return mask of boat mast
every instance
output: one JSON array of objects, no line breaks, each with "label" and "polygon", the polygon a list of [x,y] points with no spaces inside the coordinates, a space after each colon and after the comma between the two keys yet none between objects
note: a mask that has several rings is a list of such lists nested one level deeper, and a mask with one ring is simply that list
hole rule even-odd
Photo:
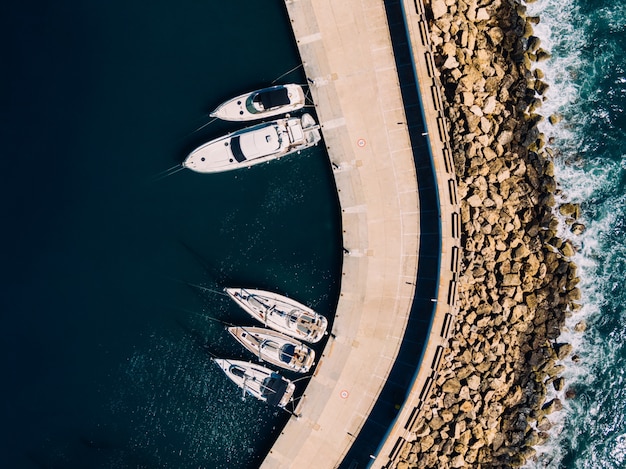
[{"label": "boat mast", "polygon": [[244,378],[242,384],[242,401],[245,401],[246,393],[247,392],[246,383],[248,379],[248,377],[247,372],[244,376]]},{"label": "boat mast", "polygon": [[265,341],[259,341],[258,354],[258,359],[262,362],[263,360],[261,355],[262,353],[262,348]]}]

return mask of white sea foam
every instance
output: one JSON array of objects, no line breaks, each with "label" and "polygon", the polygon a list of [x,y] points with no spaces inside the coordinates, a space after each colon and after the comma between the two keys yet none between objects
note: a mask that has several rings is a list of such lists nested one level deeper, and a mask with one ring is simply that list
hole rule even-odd
[{"label": "white sea foam", "polygon": [[614,460],[619,464],[626,467],[626,434],[622,434],[615,438],[615,445],[611,451],[611,455]]},{"label": "white sea foam", "polygon": [[[559,341],[571,343],[575,354],[565,360],[566,389],[575,389],[578,394],[575,399],[566,400],[563,392],[551,391],[549,398],[558,397],[564,402],[564,410],[548,416],[553,423],[550,440],[544,445],[536,447],[537,457],[526,465],[530,468],[624,468],[626,461],[626,424],[621,410],[626,404],[623,381],[623,362],[626,356],[624,326],[626,315],[623,305],[626,299],[623,291],[626,253],[625,234],[615,230],[624,230],[626,199],[622,182],[626,173],[626,155],[604,155],[606,142],[615,142],[624,137],[613,120],[613,116],[623,111],[611,102],[605,106],[603,93],[623,98],[626,81],[620,54],[613,42],[605,41],[597,54],[590,53],[588,46],[593,28],[605,27],[611,32],[622,32],[626,27],[626,4],[612,4],[594,12],[594,17],[582,14],[576,0],[541,0],[528,6],[528,15],[540,15],[541,21],[534,29],[544,48],[553,54],[549,61],[539,64],[550,87],[540,112],[545,116],[560,114],[564,120],[554,127],[544,120],[539,129],[550,139],[557,154],[555,159],[556,177],[563,191],[559,199],[583,204],[582,220],[588,228],[582,235],[574,236],[564,221],[560,219],[559,236],[572,240],[578,250],[574,259],[579,268],[582,307],[568,318]],[[610,89],[601,89],[598,84],[605,80],[609,70],[620,69]],[[584,334],[575,332],[575,325],[582,321],[590,325]]]}]

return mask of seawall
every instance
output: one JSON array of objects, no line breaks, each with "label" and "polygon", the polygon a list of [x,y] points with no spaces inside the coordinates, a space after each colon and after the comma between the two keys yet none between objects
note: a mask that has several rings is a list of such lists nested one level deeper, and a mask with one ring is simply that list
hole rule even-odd
[{"label": "seawall", "polygon": [[[435,65],[444,87],[445,112],[450,124],[451,145],[456,170],[461,213],[462,261],[459,278],[459,319],[432,388],[419,417],[392,453],[387,468],[430,467],[446,468],[517,467],[534,457],[533,447],[549,438],[550,413],[562,406],[557,398],[546,403],[547,388],[563,391],[562,360],[572,348],[558,341],[565,316],[577,308],[580,297],[572,244],[556,236],[556,209],[575,230],[580,228],[576,222],[578,207],[566,204],[556,208],[554,194],[557,189],[551,155],[536,124],[544,118],[538,114],[547,84],[535,64],[549,56],[532,33],[532,25],[541,19],[526,16],[524,6],[517,1],[467,2],[425,1],[424,15]],[[550,116],[550,122],[558,122],[558,116]]]}]

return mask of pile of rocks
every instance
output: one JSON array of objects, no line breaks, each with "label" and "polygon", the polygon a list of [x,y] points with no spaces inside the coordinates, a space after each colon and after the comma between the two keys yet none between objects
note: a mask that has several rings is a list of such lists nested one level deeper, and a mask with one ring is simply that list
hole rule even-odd
[{"label": "pile of rocks", "polygon": [[[548,415],[562,406],[558,398],[545,403],[548,386],[560,391],[564,385],[560,361],[570,353],[571,345],[557,342],[566,315],[578,307],[579,294],[576,267],[570,260],[575,251],[571,243],[556,236],[555,195],[557,189],[550,149],[544,147],[544,138],[536,126],[542,118],[536,114],[547,86],[539,69],[531,71],[532,64],[549,56],[533,33],[532,25],[540,19],[526,16],[524,6],[514,0],[433,0],[427,5],[434,56],[445,94],[451,144],[455,160],[462,219],[463,268],[459,281],[460,312],[434,388],[426,403],[421,426],[411,435],[412,443],[406,446],[396,467],[478,468],[520,466],[534,454],[533,446],[545,441],[550,425]],[[567,203],[558,208],[577,232],[585,228],[576,221],[579,207]],[[556,123],[559,116],[551,116],[551,122]]]}]

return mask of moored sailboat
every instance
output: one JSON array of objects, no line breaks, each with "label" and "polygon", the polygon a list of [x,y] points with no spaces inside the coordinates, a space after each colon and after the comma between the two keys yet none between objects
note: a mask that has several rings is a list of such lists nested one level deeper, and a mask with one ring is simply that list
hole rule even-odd
[{"label": "moored sailboat", "polygon": [[240,343],[247,349],[261,360],[272,364],[295,372],[304,373],[308,372],[314,362],[315,353],[311,348],[295,339],[279,332],[264,328],[258,327],[235,327],[227,328],[228,332]]},{"label": "moored sailboat", "polygon": [[245,394],[251,395],[260,400],[272,406],[283,408],[291,401],[295,390],[295,384],[279,374],[264,366],[240,360],[221,359],[215,358],[213,360],[224,372],[229,378],[243,390]]},{"label": "moored sailboat", "polygon": [[275,293],[256,289],[234,288],[225,288],[226,293],[240,306],[253,317],[268,327],[287,335],[307,342],[314,343],[319,342],[326,333],[328,323],[325,317],[320,315],[310,308],[288,297]]}]

